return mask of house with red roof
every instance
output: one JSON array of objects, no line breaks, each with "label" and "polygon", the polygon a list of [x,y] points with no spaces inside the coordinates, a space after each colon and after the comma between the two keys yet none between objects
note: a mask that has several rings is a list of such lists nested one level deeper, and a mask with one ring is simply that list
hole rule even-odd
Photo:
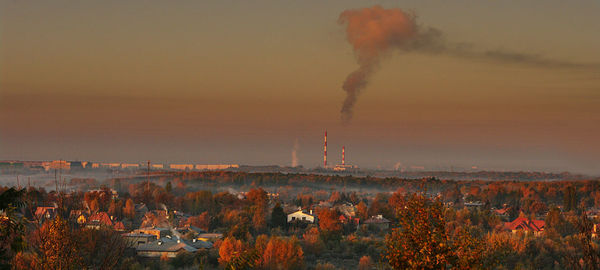
[{"label": "house with red roof", "polygon": [[105,212],[97,212],[99,213],[92,214],[88,219],[86,226],[87,228],[98,229],[101,227],[111,227],[114,225],[109,215]]},{"label": "house with red roof", "polygon": [[504,207],[506,208],[498,209],[493,210],[494,213],[503,219],[508,220],[509,216],[509,211],[512,209],[508,207]]},{"label": "house with red roof", "polygon": [[116,231],[125,231],[126,229],[125,224],[124,226],[123,222],[119,221],[114,223],[113,228]]},{"label": "house with red roof", "polygon": [[539,234],[544,231],[545,225],[545,221],[541,220],[535,220],[529,219],[525,217],[519,217],[511,222],[505,222],[505,229],[511,231],[515,233],[519,231],[533,232],[535,236]]},{"label": "house with red roof", "polygon": [[44,207],[40,206],[42,207],[37,207],[35,212],[35,216],[41,223],[43,220],[47,220],[52,219],[56,216],[57,212],[57,207],[55,206]]}]

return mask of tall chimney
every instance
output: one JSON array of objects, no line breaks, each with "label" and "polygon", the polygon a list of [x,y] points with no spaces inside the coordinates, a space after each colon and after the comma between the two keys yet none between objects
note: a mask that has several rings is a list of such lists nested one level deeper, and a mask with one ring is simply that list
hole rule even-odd
[{"label": "tall chimney", "polygon": [[324,142],[324,158],[323,156],[324,164],[324,168],[328,167],[327,166],[327,131],[325,131]]},{"label": "tall chimney", "polygon": [[343,146],[342,149],[342,165],[345,165],[345,146]]}]

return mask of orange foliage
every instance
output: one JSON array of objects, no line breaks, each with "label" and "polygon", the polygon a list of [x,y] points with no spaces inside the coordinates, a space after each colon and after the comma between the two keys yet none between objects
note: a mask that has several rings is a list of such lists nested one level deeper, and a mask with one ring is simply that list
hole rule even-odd
[{"label": "orange foliage", "polygon": [[301,269],[303,262],[303,252],[296,238],[284,239],[275,236],[270,239],[265,248],[263,254],[261,261],[262,266],[267,269]]},{"label": "orange foliage", "polygon": [[131,219],[135,218],[135,206],[133,201],[131,200],[133,199],[127,199],[125,206],[123,209],[123,215]]},{"label": "orange foliage", "polygon": [[218,261],[223,264],[225,264],[229,262],[234,258],[240,254],[241,254],[244,248],[243,243],[239,240],[236,239],[232,237],[227,237],[220,243],[219,252],[219,257]]},{"label": "orange foliage", "polygon": [[358,218],[360,218],[360,220],[364,220],[368,219],[368,209],[366,205],[362,200],[357,206],[356,215],[357,213]]},{"label": "orange foliage", "polygon": [[330,209],[324,209],[318,212],[319,224],[321,230],[326,231],[333,232],[337,232],[342,230],[342,225],[339,219],[339,214],[336,210]]},{"label": "orange foliage", "polygon": [[204,230],[208,231],[210,224],[210,217],[208,213],[209,212],[203,212],[203,213],[197,216],[193,216],[187,219],[186,224],[204,229]]},{"label": "orange foliage", "polygon": [[361,270],[367,270],[372,269],[373,265],[373,262],[370,256],[363,256],[359,261],[358,269]]}]

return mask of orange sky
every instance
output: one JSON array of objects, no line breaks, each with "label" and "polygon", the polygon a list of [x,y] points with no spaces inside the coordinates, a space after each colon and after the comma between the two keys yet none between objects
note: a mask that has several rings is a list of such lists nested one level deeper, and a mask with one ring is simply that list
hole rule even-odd
[{"label": "orange sky", "polygon": [[[352,50],[336,20],[343,10],[374,5],[359,1],[333,1],[325,3],[280,3],[274,0],[249,3],[214,1],[185,1],[173,6],[159,1],[106,1],[95,3],[1,1],[0,16],[0,159],[54,159],[191,161],[289,165],[294,139],[300,139],[299,163],[311,167],[319,165],[322,131],[329,129],[332,154],[345,143],[349,160],[364,167],[391,167],[395,164],[434,166],[480,166],[498,169],[529,169],[562,170],[600,174],[597,165],[600,160],[600,71],[594,68],[558,68],[438,55],[393,53],[384,60],[365,91],[360,95],[351,125],[341,126],[339,111],[344,94],[340,87],[347,74],[357,68]],[[596,1],[581,1],[575,6],[556,1],[457,2],[449,8],[443,1],[409,1],[401,5],[394,1],[375,1],[387,8],[397,7],[416,12],[419,23],[441,29],[450,42],[472,44],[476,49],[538,54],[547,59],[579,63],[600,63],[599,6]]]}]

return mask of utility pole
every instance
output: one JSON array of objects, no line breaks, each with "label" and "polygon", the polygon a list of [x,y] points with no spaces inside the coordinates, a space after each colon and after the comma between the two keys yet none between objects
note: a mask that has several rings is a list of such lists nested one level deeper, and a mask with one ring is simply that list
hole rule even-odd
[{"label": "utility pole", "polygon": [[55,191],[58,192],[58,182],[57,175],[57,171],[56,166],[54,170],[55,174],[54,173],[55,181]]},{"label": "utility pole", "polygon": [[147,163],[147,181],[146,188],[149,193],[149,182],[150,166],[150,160],[148,160]]},{"label": "utility pole", "polygon": [[[59,181],[62,181],[62,159],[60,159],[59,162]],[[61,182],[59,182],[59,186],[62,186]],[[58,193],[58,190],[57,191]]]}]

